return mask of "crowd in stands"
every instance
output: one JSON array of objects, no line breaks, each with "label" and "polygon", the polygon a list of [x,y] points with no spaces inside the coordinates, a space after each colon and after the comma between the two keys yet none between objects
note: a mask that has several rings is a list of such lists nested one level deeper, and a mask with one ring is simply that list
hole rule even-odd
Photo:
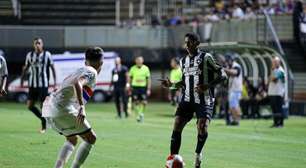
[{"label": "crowd in stands", "polygon": [[[237,2],[232,0],[213,0],[213,1],[209,8],[205,8],[202,13],[191,18],[184,16],[174,16],[170,17],[164,16],[161,20],[161,24],[168,26],[178,25],[183,24],[191,24],[205,22],[209,21],[212,22],[216,22],[222,20],[238,19],[243,20],[255,19],[257,14],[262,14],[262,9],[266,9],[269,14],[273,15],[290,14],[293,12],[294,4],[294,0],[273,0],[268,3],[266,0],[249,0],[241,1]],[[156,22],[154,19],[154,25]]]},{"label": "crowd in stands", "polygon": [[[175,14],[170,12],[170,14],[164,15],[159,18],[155,15],[148,19],[141,17],[136,17],[129,20],[123,21],[121,26],[139,26],[151,24],[153,26],[163,25],[164,26],[174,26],[178,25],[187,24],[193,25],[205,22],[217,22],[221,20],[228,20],[235,19],[244,20],[255,19],[257,15],[259,15],[263,13],[262,9],[266,9],[267,13],[271,15],[275,15],[292,14],[297,0],[211,0],[209,7],[202,8],[200,13],[196,14],[185,14],[181,12],[183,14]],[[196,3],[194,0],[187,3]],[[177,11],[184,11],[182,9]],[[152,23],[148,23],[149,20]]]}]

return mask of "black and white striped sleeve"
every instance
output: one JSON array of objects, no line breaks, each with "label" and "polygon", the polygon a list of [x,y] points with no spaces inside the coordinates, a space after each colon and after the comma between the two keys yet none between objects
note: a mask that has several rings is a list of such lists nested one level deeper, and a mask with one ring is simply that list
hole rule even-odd
[{"label": "black and white striped sleeve", "polygon": [[31,52],[28,52],[26,56],[25,65],[25,66],[29,66],[30,64],[31,56]]},{"label": "black and white striped sleeve", "polygon": [[54,63],[50,52],[48,51],[46,51],[46,55],[48,63],[48,66],[55,64]]},{"label": "black and white striped sleeve", "polygon": [[207,53],[206,56],[206,57],[208,64],[208,68],[212,69],[214,72],[217,72],[221,70],[222,68],[215,60],[211,54]]},{"label": "black and white striped sleeve", "polygon": [[8,72],[6,60],[1,56],[0,57],[1,60],[0,61],[1,64],[0,69],[0,75],[3,79],[3,77],[7,77],[8,76]]}]

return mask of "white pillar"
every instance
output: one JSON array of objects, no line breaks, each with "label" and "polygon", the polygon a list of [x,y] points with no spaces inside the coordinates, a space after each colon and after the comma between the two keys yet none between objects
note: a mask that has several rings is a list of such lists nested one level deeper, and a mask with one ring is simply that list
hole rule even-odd
[{"label": "white pillar", "polygon": [[116,7],[115,6],[116,14],[115,18],[116,17],[115,19],[117,20],[115,21],[117,26],[120,25],[120,0],[116,0],[116,5],[115,3]]},{"label": "white pillar", "polygon": [[139,6],[139,16],[144,16],[145,12],[145,0],[141,0]]},{"label": "white pillar", "polygon": [[133,10],[134,6],[133,8],[133,2],[129,2],[129,18],[133,18],[133,14],[134,8]]}]

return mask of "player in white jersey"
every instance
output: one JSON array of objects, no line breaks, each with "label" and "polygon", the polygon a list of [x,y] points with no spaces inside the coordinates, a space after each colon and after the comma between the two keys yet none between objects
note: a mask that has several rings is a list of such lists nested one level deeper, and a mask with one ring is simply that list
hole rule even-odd
[{"label": "player in white jersey", "polygon": [[70,157],[77,143],[77,136],[81,137],[83,140],[78,149],[72,164],[72,168],[78,168],[83,164],[96,140],[96,136],[89,123],[86,117],[85,108],[85,104],[93,94],[93,90],[96,84],[96,78],[101,69],[103,62],[103,50],[98,47],[86,49],[85,58],[85,67],[80,68],[69,76],[65,78],[59,89],[51,94],[44,102],[42,111],[43,115],[54,130],[66,137],[66,141],[60,151],[55,166],[57,168],[62,168]]}]

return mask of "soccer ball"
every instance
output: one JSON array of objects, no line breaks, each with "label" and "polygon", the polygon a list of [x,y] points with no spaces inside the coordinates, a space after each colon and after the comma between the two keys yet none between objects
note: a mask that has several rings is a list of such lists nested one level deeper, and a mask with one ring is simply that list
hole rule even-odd
[{"label": "soccer ball", "polygon": [[171,155],[169,156],[168,157],[166,163],[166,168],[184,168],[185,163],[184,162],[182,156],[178,155]]}]

